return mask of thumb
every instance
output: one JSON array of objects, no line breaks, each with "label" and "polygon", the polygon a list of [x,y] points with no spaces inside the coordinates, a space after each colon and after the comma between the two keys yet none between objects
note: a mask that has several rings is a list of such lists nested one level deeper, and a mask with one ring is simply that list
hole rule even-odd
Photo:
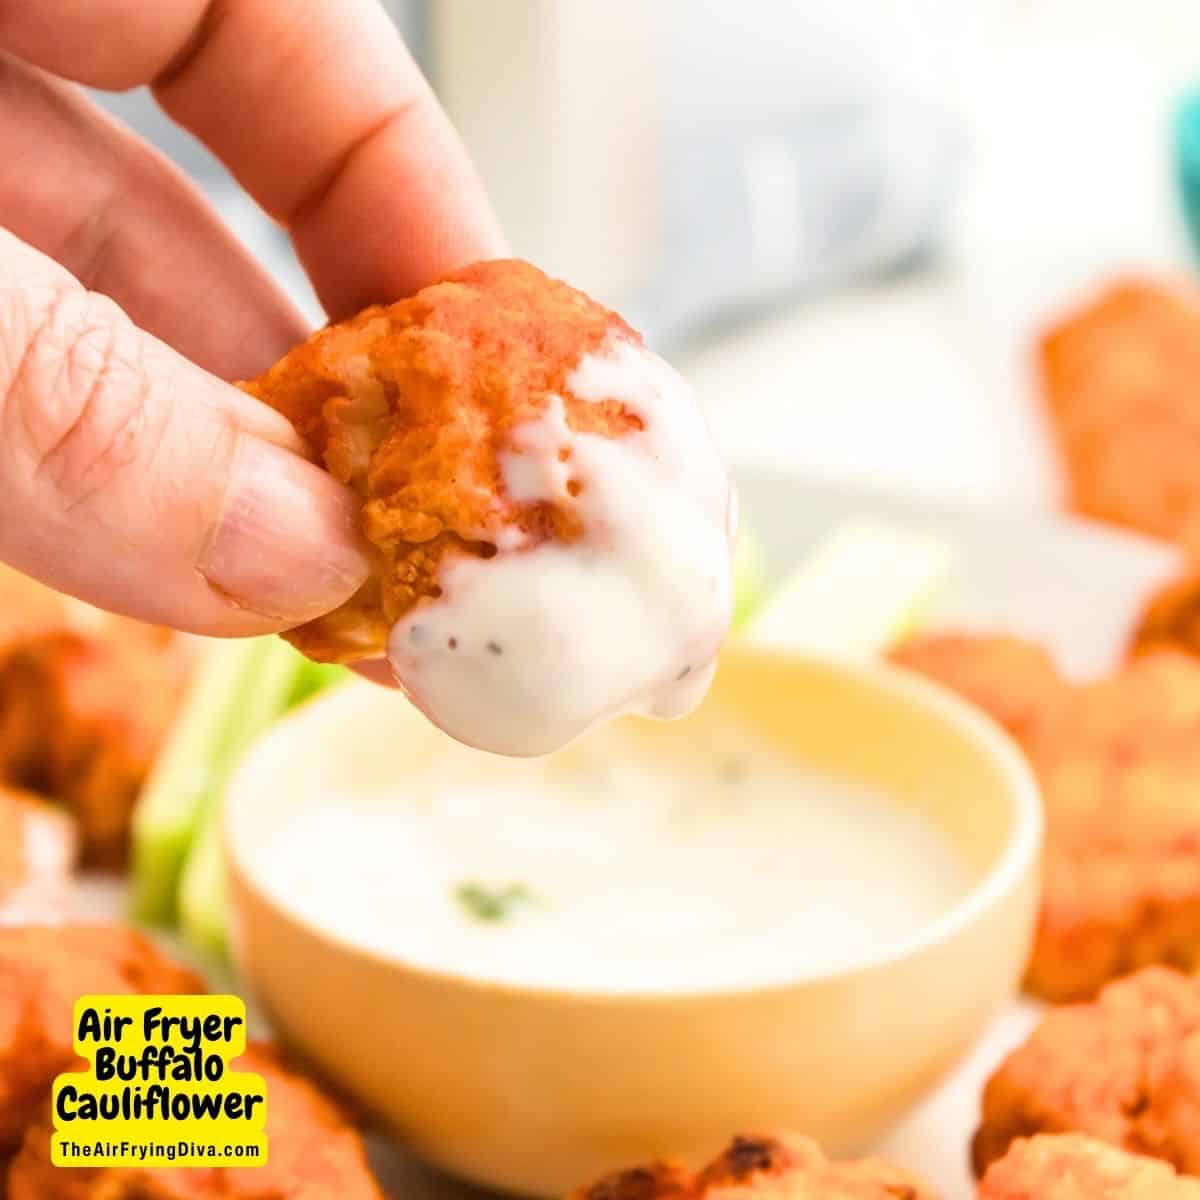
[{"label": "thumb", "polygon": [[282,416],[192,364],[140,329],[111,300],[87,291],[57,264],[0,230],[0,559],[57,588],[105,608],[185,630],[214,635],[252,635],[285,628],[329,611],[350,596],[365,579],[369,566],[357,532],[356,503],[351,493],[306,459],[296,434]]}]

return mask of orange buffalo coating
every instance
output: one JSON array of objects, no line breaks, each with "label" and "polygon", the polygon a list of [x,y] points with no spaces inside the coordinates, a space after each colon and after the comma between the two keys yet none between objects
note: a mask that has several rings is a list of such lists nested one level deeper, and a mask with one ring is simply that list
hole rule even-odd
[{"label": "orange buffalo coating", "polygon": [[35,796],[0,787],[0,925],[27,924],[32,922],[61,919],[69,907],[68,880],[77,850],[76,832],[70,819]]},{"label": "orange buffalo coating", "polygon": [[44,794],[70,809],[79,823],[83,859],[92,866],[119,867],[125,862],[129,825],[136,797],[177,708],[190,663],[180,640],[168,631],[96,610],[0,567],[0,602],[9,605],[0,615],[0,783]]},{"label": "orange buffalo coating", "polygon": [[552,396],[561,396],[569,426],[577,431],[619,436],[642,428],[640,419],[615,401],[590,403],[575,398],[567,380],[582,356],[597,350],[613,335],[641,344],[641,338],[617,316],[572,288],[519,261],[495,261],[471,266],[401,302],[369,308],[350,319],[320,331],[261,376],[240,386],[288,417],[329,472],[354,488],[362,500],[361,527],[374,559],[373,577],[346,605],[285,635],[304,653],[320,661],[345,662],[382,656],[391,624],[420,601],[440,596],[439,577],[443,561],[460,556],[492,557],[504,535],[521,535],[523,547],[550,540],[572,541],[581,534],[576,515],[553,501],[517,502],[505,493],[501,463],[515,427],[544,413]]},{"label": "orange buffalo coating", "polygon": [[1168,1165],[1142,1156],[1129,1154],[1090,1138],[1076,1135],[1042,1135],[1016,1141],[1003,1159],[994,1162],[981,1182],[978,1200],[1200,1200],[1200,1180],[1180,1176]]},{"label": "orange buffalo coating", "polygon": [[166,959],[143,936],[114,925],[73,925],[55,927],[36,926],[0,928],[0,1179],[4,1161],[16,1150],[28,1125],[39,1115],[55,1076],[77,1064],[72,1045],[73,1006],[81,994],[196,993],[206,990],[198,976]]},{"label": "orange buffalo coating", "polygon": [[1129,651],[1130,657],[1138,657],[1160,649],[1175,649],[1200,659],[1200,571],[1190,569],[1159,588],[1150,598],[1131,637]]},{"label": "orange buffalo coating", "polygon": [[1046,333],[1039,350],[1039,364],[1045,403],[1067,475],[1069,504],[1081,513],[1200,549],[1200,295],[1192,284],[1167,285],[1131,279],[1112,286],[1080,312],[1070,315]]},{"label": "orange buffalo coating", "polygon": [[339,1109],[312,1084],[287,1068],[268,1047],[253,1046],[232,1065],[234,1070],[260,1073],[267,1087],[267,1164],[240,1168],[116,1167],[60,1169],[50,1163],[52,1124],[45,1104],[40,1118],[30,1127],[8,1173],[8,1200],[335,1200],[383,1200],[383,1195],[367,1164],[361,1138]]},{"label": "orange buffalo coating", "polygon": [[695,1174],[678,1163],[663,1162],[616,1172],[574,1192],[568,1200],[936,1200],[936,1194],[907,1172],[877,1160],[867,1159],[849,1163],[831,1163],[811,1139],[787,1135],[737,1137],[719,1157]]},{"label": "orange buffalo coating", "polygon": [[1001,634],[967,634],[941,633],[918,636],[897,647],[889,656],[894,663],[915,670],[953,690],[989,714],[1019,741],[1024,742],[1067,692],[1053,659],[1044,648],[1015,637]]},{"label": "orange buffalo coating", "polygon": [[973,1142],[973,1162],[978,1173],[1006,1154],[1012,1141],[1036,1133],[1081,1133],[1123,1150],[1163,1160],[1184,1174],[1200,1173],[1200,982],[1168,967],[1151,967],[1106,986],[1095,1001],[1052,1009],[1027,1041],[1002,1064],[984,1088],[981,1123]]},{"label": "orange buffalo coating", "polygon": [[1031,990],[1055,1001],[1091,998],[1103,983],[1143,966],[1162,963],[1190,969],[1200,965],[1200,814],[1195,798],[1200,792],[1200,663],[1186,656],[1162,650],[1133,661],[1111,678],[1073,689],[1070,702],[1035,737],[1029,750],[1047,799],[1047,862],[1041,919],[1028,979]]},{"label": "orange buffalo coating", "polygon": [[1144,965],[1164,963],[1187,967],[1200,966],[1200,784],[1200,661],[1167,650],[1146,654],[1105,679],[1076,687],[1047,676],[1045,656],[1039,649],[1014,639],[948,635],[925,638],[898,651],[895,658],[961,692],[1009,727],[1029,756],[1044,792],[1047,826],[1042,909],[1025,983],[1032,992],[1056,1002],[1090,998],[1107,981]]}]

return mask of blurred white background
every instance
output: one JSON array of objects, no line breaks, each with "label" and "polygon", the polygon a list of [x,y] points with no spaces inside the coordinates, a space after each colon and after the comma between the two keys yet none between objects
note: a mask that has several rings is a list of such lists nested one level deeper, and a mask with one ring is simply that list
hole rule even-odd
[{"label": "blurred white background", "polygon": [[[480,164],[516,250],[628,312],[691,375],[730,457],[974,498],[1044,504],[1056,489],[1031,399],[1027,346],[1046,318],[1117,272],[1191,269],[1172,173],[1171,118],[1180,95],[1200,81],[1200,5],[1190,0],[843,0],[836,3],[748,5],[736,0],[390,0],[389,7],[431,76]],[[319,321],[320,315],[282,236],[253,209],[211,159],[135,95],[110,101],[195,173],[242,236]]]}]

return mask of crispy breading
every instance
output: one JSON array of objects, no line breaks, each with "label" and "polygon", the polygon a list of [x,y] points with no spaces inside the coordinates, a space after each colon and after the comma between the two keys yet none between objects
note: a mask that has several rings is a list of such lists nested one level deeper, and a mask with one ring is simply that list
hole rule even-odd
[{"label": "crispy breading", "polygon": [[285,634],[304,653],[317,660],[345,662],[383,656],[390,625],[423,599],[439,597],[442,562],[460,556],[491,557],[499,542],[518,533],[524,548],[549,540],[572,541],[582,533],[574,510],[551,500],[519,502],[507,494],[501,465],[515,427],[544,413],[554,396],[561,396],[571,429],[617,437],[641,428],[640,419],[615,401],[589,402],[575,398],[567,378],[580,359],[615,332],[640,345],[640,337],[617,316],[574,289],[519,261],[496,261],[473,265],[399,303],[369,308],[348,320],[321,330],[260,377],[240,386],[289,418],[326,468],[363,498],[361,526],[374,557],[374,576],[340,609]]},{"label": "crispy breading", "polygon": [[1075,687],[1060,680],[1045,653],[1017,639],[951,634],[926,637],[894,652],[893,659],[949,685],[1006,725],[1026,750],[1044,793],[1047,825],[1042,906],[1025,984],[1033,993],[1058,1002],[1090,998],[1106,982],[1139,967],[1157,963],[1200,968],[1200,660],[1169,649],[1145,653],[1108,678]]},{"label": "crispy breading", "polygon": [[80,825],[84,860],[90,865],[117,867],[124,863],[131,810],[149,766],[176,709],[191,663],[184,641],[171,631],[107,613],[60,593],[0,564],[0,784],[38,792],[72,809]]},{"label": "crispy breading", "polygon": [[1191,545],[1200,531],[1200,300],[1194,286],[1181,281],[1172,285],[1133,279],[1114,284],[1080,311],[1067,316],[1044,335],[1038,357],[1044,399],[1068,480],[1070,505],[1083,514]]},{"label": "crispy breading", "polygon": [[772,1136],[738,1136],[723,1153],[694,1175],[679,1163],[658,1163],[613,1173],[573,1193],[569,1200],[936,1200],[935,1194],[908,1172],[872,1158],[848,1163],[831,1163],[811,1139],[789,1135]]},{"label": "crispy breading", "polygon": [[130,821],[138,794],[177,708],[190,664],[167,631],[115,619],[94,635],[60,629],[21,639],[0,658],[0,780],[50,796],[65,805],[78,819],[84,861],[92,866],[119,868],[126,860]]},{"label": "crispy breading", "polygon": [[1161,1159],[1187,1175],[1200,1172],[1200,981],[1167,967],[1151,967],[1106,986],[1095,1001],[1050,1010],[1028,1040],[1008,1057],[987,1083],[983,1097],[981,1123],[973,1142],[973,1161],[978,1174],[1006,1154],[1012,1141],[1037,1133],[1081,1133],[1125,1150]]},{"label": "crispy breading", "polygon": [[1090,1138],[1076,1135],[1041,1135],[1014,1142],[1005,1157],[992,1164],[981,1182],[979,1200],[1200,1200],[1200,1180],[1178,1175],[1169,1165],[1146,1157],[1127,1153]]},{"label": "crispy breading", "polygon": [[1062,701],[1068,690],[1051,656],[1042,646],[1011,635],[940,632],[913,637],[892,650],[888,657],[894,663],[916,671],[948,687],[981,708],[1023,744],[1035,730]]},{"label": "crispy breading", "polygon": [[0,925],[23,924],[63,919],[69,908],[69,875],[77,855],[78,841],[74,824],[67,815],[53,808],[36,796],[0,787]]},{"label": "crispy breading", "polygon": [[17,1148],[26,1127],[38,1116],[55,1076],[77,1063],[72,1046],[73,1005],[81,994],[192,994],[206,991],[198,975],[167,960],[146,938],[120,925],[81,925],[0,927],[0,1163]]},{"label": "crispy breading", "polygon": [[1130,639],[1129,657],[1138,657],[1163,649],[1173,649],[1200,659],[1200,570],[1189,569],[1155,591],[1148,600]]},{"label": "crispy breading", "polygon": [[297,1200],[383,1200],[383,1195],[367,1164],[362,1139],[347,1118],[317,1087],[285,1066],[276,1053],[265,1046],[251,1046],[231,1069],[259,1073],[266,1083],[268,1160],[264,1166],[236,1168],[179,1168],[168,1165],[154,1168],[55,1168],[50,1161],[51,1120],[44,1104],[40,1118],[30,1127],[8,1173],[8,1200]]},{"label": "crispy breading", "polygon": [[1133,661],[1108,679],[1073,689],[1070,702],[1039,729],[1029,748],[1046,799],[1047,845],[1042,911],[1026,984],[1036,993],[1057,1002],[1090,998],[1107,981],[1155,962],[1188,968],[1200,966],[1200,710],[1200,662],[1172,651],[1159,651]]}]

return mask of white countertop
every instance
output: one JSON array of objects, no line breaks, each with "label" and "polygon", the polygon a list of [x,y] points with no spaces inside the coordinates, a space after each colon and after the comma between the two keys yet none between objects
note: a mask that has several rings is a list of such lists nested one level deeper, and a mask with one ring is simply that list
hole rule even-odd
[{"label": "white countertop", "polygon": [[1004,358],[984,343],[964,311],[961,281],[944,267],[812,301],[685,354],[678,362],[698,391],[722,448],[732,463],[788,467],[803,472],[983,501],[1050,504],[1057,494],[1056,476],[1030,381],[1020,354]]}]

